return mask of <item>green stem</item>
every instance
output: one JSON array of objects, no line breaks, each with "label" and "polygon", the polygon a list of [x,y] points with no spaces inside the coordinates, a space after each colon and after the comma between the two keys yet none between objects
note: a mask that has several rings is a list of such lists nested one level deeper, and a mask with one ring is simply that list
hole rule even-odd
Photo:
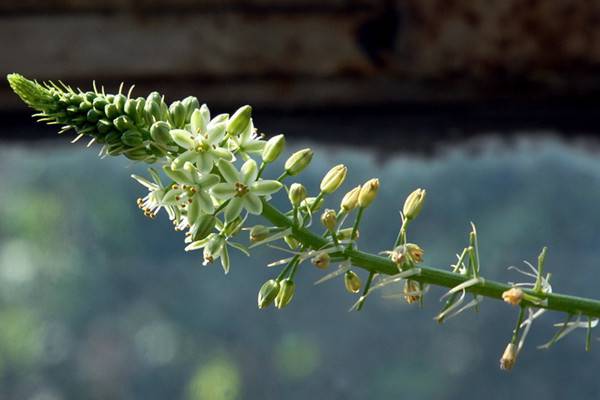
[{"label": "green stem", "polygon": [[519,331],[525,315],[526,307],[520,307],[520,310],[516,325],[515,327],[511,341],[512,344],[516,344],[519,336]]},{"label": "green stem", "polygon": [[[524,301],[522,305],[532,307],[541,308],[574,314],[582,314],[594,317],[600,317],[600,301],[591,299],[572,296],[556,293],[536,293],[529,289],[524,289],[525,292],[548,301],[544,304],[534,304]],[[263,202],[263,211],[262,216],[277,226],[287,228],[291,227],[293,236],[309,248],[318,249],[326,245],[329,241],[303,228],[294,226],[293,222],[282,213],[267,202]],[[352,249],[346,249],[341,253],[351,260],[352,264],[365,270],[388,275],[394,275],[398,273],[398,267],[388,258]],[[461,275],[450,271],[438,269],[426,266],[419,266],[420,274],[413,276],[409,279],[423,283],[452,288],[470,279],[470,277]],[[487,280],[482,281],[465,289],[467,292],[501,300],[503,292],[511,288],[508,284]],[[331,256],[341,256],[334,252]]]},{"label": "green stem", "polygon": [[361,310],[363,306],[368,292],[372,283],[373,277],[374,279],[375,272],[371,271],[368,277],[359,303],[357,306],[356,310],[359,311]]},{"label": "green stem", "polygon": [[356,236],[357,231],[363,215],[365,208],[361,207],[358,210],[358,212],[355,220],[353,226],[350,238],[350,244],[349,242],[346,250],[348,250],[352,249],[353,245],[353,241]]}]

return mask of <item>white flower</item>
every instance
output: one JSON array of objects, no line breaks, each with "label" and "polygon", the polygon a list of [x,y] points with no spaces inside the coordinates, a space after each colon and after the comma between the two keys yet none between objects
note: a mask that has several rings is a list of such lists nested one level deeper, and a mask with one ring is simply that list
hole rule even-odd
[{"label": "white flower", "polygon": [[178,145],[186,150],[174,159],[171,164],[171,169],[177,169],[182,167],[187,162],[192,162],[198,169],[202,173],[210,172],[215,162],[219,159],[233,160],[233,154],[225,148],[220,146],[225,137],[225,130],[227,119],[227,114],[219,115],[209,122],[206,121],[210,116],[207,108],[201,108],[194,111],[191,117],[190,127],[190,131],[182,129],[174,129],[170,131],[171,136]]},{"label": "white flower", "polygon": [[281,182],[274,180],[256,180],[258,175],[258,169],[255,161],[252,159],[247,160],[243,165],[239,173],[231,162],[221,159],[217,165],[226,182],[214,185],[211,189],[211,194],[217,199],[223,201],[229,201],[225,209],[225,221],[231,221],[241,214],[242,209],[246,209],[250,214],[261,214],[263,206],[260,196],[266,196],[278,191],[282,186]]},{"label": "white flower", "polygon": [[144,178],[135,174],[130,176],[134,179],[148,189],[148,194],[144,197],[137,200],[138,207],[144,211],[144,214],[150,218],[155,218],[161,208],[165,208],[169,214],[169,216],[174,218],[175,210],[171,207],[165,205],[162,201],[168,188],[163,185],[157,172],[150,167],[149,171],[153,181],[151,182]]},{"label": "white flower", "polygon": [[190,162],[186,162],[181,170],[174,170],[168,166],[164,167],[164,172],[176,182],[165,194],[160,203],[164,205],[179,206],[187,210],[188,222],[191,226],[195,220],[201,213],[208,214],[213,213],[215,209],[212,199],[208,190],[220,180],[217,175],[209,174],[201,174],[197,168]]},{"label": "white flower", "polygon": [[229,138],[229,148],[234,152],[239,152],[243,155],[247,157],[247,153],[261,153],[267,141],[261,139],[261,136],[257,134],[251,118],[249,123],[245,130],[238,136],[233,136]]}]

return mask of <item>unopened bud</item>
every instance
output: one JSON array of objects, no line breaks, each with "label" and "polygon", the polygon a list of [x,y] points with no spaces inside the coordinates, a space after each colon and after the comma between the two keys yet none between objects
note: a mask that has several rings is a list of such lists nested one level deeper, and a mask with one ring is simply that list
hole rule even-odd
[{"label": "unopened bud", "polygon": [[337,216],[335,211],[331,209],[326,209],[321,216],[321,222],[329,231],[333,231],[335,228],[337,224]]},{"label": "unopened bud", "polygon": [[270,163],[276,160],[282,152],[285,146],[285,137],[282,133],[269,139],[264,146],[262,154],[262,158],[265,163]]},{"label": "unopened bud", "polygon": [[308,166],[311,161],[313,156],[313,151],[309,148],[305,148],[307,149],[300,150],[292,154],[286,161],[284,167],[288,175],[293,176],[298,174]]},{"label": "unopened bud", "polygon": [[321,269],[325,269],[329,266],[330,262],[330,257],[328,253],[320,252],[322,253],[318,253],[315,257],[313,257],[311,261],[317,268]]},{"label": "unopened bud", "polygon": [[259,242],[266,239],[269,235],[270,231],[269,228],[268,228],[263,225],[255,225],[250,229],[249,234],[249,238],[250,242],[254,243]]},{"label": "unopened bud", "polygon": [[346,290],[351,293],[357,293],[360,291],[361,285],[361,281],[358,275],[352,271],[347,271],[344,276],[344,282]]},{"label": "unopened bud", "polygon": [[520,304],[524,296],[524,293],[522,289],[515,287],[503,292],[502,295],[503,300],[508,303],[514,306]]},{"label": "unopened bud", "polygon": [[417,217],[421,210],[425,201],[426,191],[419,188],[412,192],[407,198],[404,204],[403,209],[403,214],[406,219],[411,220]]},{"label": "unopened bud", "polygon": [[139,145],[143,144],[143,140],[142,135],[139,131],[133,129],[127,131],[123,133],[121,137],[121,141],[128,146],[133,147],[139,146]]},{"label": "unopened bud", "polygon": [[346,229],[341,229],[337,232],[337,236],[339,240],[350,240],[350,239],[354,240],[358,240],[360,235],[358,228],[354,233],[354,236],[352,236],[353,228],[344,228]]},{"label": "unopened bud", "polygon": [[379,187],[379,181],[376,177],[368,181],[362,185],[358,198],[358,206],[362,208],[368,207],[376,197]]},{"label": "unopened bud", "polygon": [[219,235],[213,234],[207,245],[205,246],[203,251],[204,265],[211,263],[217,258],[218,258],[222,250],[224,243],[223,237]]},{"label": "unopened bud", "polygon": [[280,282],[280,288],[277,296],[274,301],[275,306],[279,309],[281,309],[288,305],[291,301],[294,295],[295,291],[295,286],[294,281],[289,278],[287,278]]},{"label": "unopened bud", "polygon": [[341,202],[341,208],[347,212],[348,212],[356,208],[358,202],[358,198],[361,190],[361,186],[356,187],[345,194]]},{"label": "unopened bud", "polygon": [[509,343],[506,348],[500,360],[500,368],[503,370],[511,370],[514,365],[516,361],[517,355],[517,346],[513,343]]},{"label": "unopened bud", "polygon": [[326,194],[330,194],[336,191],[343,183],[346,177],[347,173],[347,167],[342,164],[339,164],[330,169],[327,173],[323,178],[320,185],[320,190]]},{"label": "unopened bud", "polygon": [[262,309],[270,305],[278,295],[280,288],[280,283],[273,279],[270,279],[262,285],[259,291],[258,296],[258,308]]},{"label": "unopened bud", "polygon": [[153,140],[160,144],[167,144],[172,142],[170,131],[171,127],[167,122],[163,121],[158,121],[153,123],[150,129],[150,134]]},{"label": "unopened bud", "polygon": [[295,207],[299,206],[306,198],[307,194],[306,189],[302,184],[298,183],[294,183],[290,186],[289,193],[289,199],[292,205]]},{"label": "unopened bud", "polygon": [[170,105],[169,110],[170,118],[173,123],[174,127],[179,128],[183,128],[186,122],[187,112],[186,108],[181,101],[175,101]]},{"label": "unopened bud", "polygon": [[227,133],[234,135],[238,135],[242,133],[247,127],[250,121],[252,110],[251,106],[247,105],[241,107],[232,115],[227,124],[226,129]]}]

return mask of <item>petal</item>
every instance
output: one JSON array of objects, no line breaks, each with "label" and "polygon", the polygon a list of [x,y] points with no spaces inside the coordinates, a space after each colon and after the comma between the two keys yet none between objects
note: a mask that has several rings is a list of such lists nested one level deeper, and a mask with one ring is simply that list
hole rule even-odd
[{"label": "petal", "polygon": [[246,143],[250,142],[252,138],[252,134],[254,133],[254,127],[252,118],[250,118],[250,120],[246,128],[240,135],[240,140],[241,144],[245,146]]},{"label": "petal", "polygon": [[249,185],[257,179],[258,172],[258,168],[255,160],[249,159],[242,165],[241,172],[241,176],[243,184]]},{"label": "petal", "polygon": [[232,161],[234,157],[232,153],[227,149],[222,147],[216,147],[208,151],[215,157],[219,159],[224,159],[228,161]]},{"label": "petal", "polygon": [[265,146],[266,142],[263,140],[254,140],[249,143],[244,145],[243,149],[247,152],[252,153],[262,152]]},{"label": "petal", "polygon": [[199,196],[195,195],[192,202],[188,207],[187,210],[187,214],[188,224],[193,226],[197,219],[201,214],[200,204],[199,203],[197,197]]},{"label": "petal", "polygon": [[223,113],[216,116],[210,121],[209,126],[210,127],[211,127],[222,122],[227,122],[227,121],[229,118],[229,114],[227,113]]},{"label": "petal", "polygon": [[162,203],[166,205],[174,205],[181,201],[176,199],[178,198],[176,197],[181,197],[183,193],[183,190],[179,189],[175,190],[171,190],[166,193],[162,200]]},{"label": "petal", "polygon": [[220,183],[213,186],[210,190],[212,194],[216,199],[221,200],[226,200],[232,198],[235,194],[235,188],[233,184],[229,183]]},{"label": "petal", "polygon": [[197,109],[192,113],[190,123],[192,132],[196,134],[205,132],[207,124],[210,118],[210,113],[206,104],[203,104],[200,109]]},{"label": "petal", "polygon": [[214,158],[208,153],[204,152],[202,153],[198,153],[197,157],[197,161],[196,164],[199,171],[199,172],[204,173],[210,172],[214,164]]},{"label": "petal", "polygon": [[253,194],[261,196],[268,195],[276,192],[281,189],[282,185],[281,182],[274,180],[260,180],[262,181],[257,181],[253,183],[250,187]]},{"label": "petal", "polygon": [[219,183],[220,179],[217,175],[211,174],[208,174],[200,176],[196,179],[196,183],[200,188],[207,189],[213,186],[218,183]]},{"label": "petal", "polygon": [[191,162],[195,161],[197,154],[194,150],[186,150],[185,152],[181,154],[177,157],[171,162],[171,168],[175,170],[175,169],[179,169],[183,167],[183,165],[187,162]]},{"label": "petal", "polygon": [[243,206],[243,202],[242,198],[237,197],[233,197],[230,201],[225,210],[225,219],[226,221],[230,221],[238,217],[240,214],[242,210]]},{"label": "petal", "polygon": [[208,137],[207,138],[207,142],[211,145],[215,145],[220,143],[223,139],[225,135],[225,131],[226,123],[222,122],[217,124],[212,124],[209,128],[207,133]]},{"label": "petal", "polygon": [[169,131],[173,140],[180,146],[186,149],[190,149],[195,146],[195,142],[190,132],[182,129],[173,129]]},{"label": "petal", "polygon": [[227,182],[231,183],[235,183],[240,181],[240,177],[238,172],[231,162],[221,159],[218,163],[218,168],[221,173]]},{"label": "petal", "polygon": [[132,173],[131,177],[136,180],[136,181],[150,190],[152,190],[153,191],[158,189],[159,188],[158,185],[154,184],[155,183],[150,182],[144,178],[140,176],[133,174]]},{"label": "petal", "polygon": [[198,191],[194,197],[195,203],[197,200],[198,204],[198,205],[202,212],[207,213],[205,214],[210,214],[214,212],[214,206],[211,198],[207,191],[201,191],[203,190],[199,191]]},{"label": "petal", "polygon": [[245,207],[249,213],[257,215],[262,213],[263,206],[261,201],[260,198],[252,193],[247,193],[246,195],[242,197],[243,201]]},{"label": "petal", "polygon": [[178,183],[186,183],[193,184],[193,181],[192,181],[190,176],[183,170],[174,170],[168,166],[164,165],[163,169],[166,175],[174,181]]}]

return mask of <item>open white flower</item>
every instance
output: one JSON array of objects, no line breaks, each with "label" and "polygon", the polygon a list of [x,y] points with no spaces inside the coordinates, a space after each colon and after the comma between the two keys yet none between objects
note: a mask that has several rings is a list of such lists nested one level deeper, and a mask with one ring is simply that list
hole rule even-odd
[{"label": "open white flower", "polygon": [[216,161],[220,159],[233,160],[233,154],[227,149],[220,146],[225,137],[225,129],[227,121],[227,114],[219,115],[209,122],[206,121],[210,116],[207,108],[203,109],[201,108],[194,111],[191,117],[190,127],[190,131],[182,129],[174,129],[170,131],[171,136],[178,145],[186,150],[171,162],[171,169],[177,169],[182,167],[187,162],[191,162],[197,167],[200,172],[205,173],[210,171]]},{"label": "open white flower", "polygon": [[133,174],[131,177],[148,189],[148,194],[144,197],[137,200],[138,207],[144,211],[144,214],[150,218],[155,218],[161,208],[165,208],[169,214],[170,220],[175,218],[173,207],[168,206],[163,203],[163,199],[167,190],[167,188],[163,185],[157,172],[150,167],[149,171],[152,178],[152,182],[138,175]]},{"label": "open white flower", "polygon": [[244,131],[238,136],[233,136],[229,138],[229,147],[232,151],[241,153],[242,155],[246,155],[248,153],[260,153],[264,148],[266,141],[261,139],[261,136],[257,134],[251,118],[249,124]]},{"label": "open white flower", "polygon": [[258,172],[258,168],[256,163],[252,158],[246,161],[238,172],[231,162],[222,159],[217,164],[218,168],[226,182],[216,184],[211,189],[212,195],[217,199],[223,201],[229,201],[225,209],[225,220],[229,221],[234,219],[241,214],[242,209],[246,209],[250,214],[261,214],[263,206],[260,196],[266,196],[278,191],[282,186],[281,182],[274,180],[257,180]]},{"label": "open white flower", "polygon": [[204,212],[206,214],[211,213],[215,210],[212,198],[209,193],[209,189],[214,185],[219,182],[219,176],[211,174],[201,174],[197,168],[191,162],[187,162],[181,170],[174,170],[168,166],[164,166],[165,173],[176,182],[166,193],[160,202],[164,205],[176,206],[187,208],[188,221],[191,225],[197,216]]}]

